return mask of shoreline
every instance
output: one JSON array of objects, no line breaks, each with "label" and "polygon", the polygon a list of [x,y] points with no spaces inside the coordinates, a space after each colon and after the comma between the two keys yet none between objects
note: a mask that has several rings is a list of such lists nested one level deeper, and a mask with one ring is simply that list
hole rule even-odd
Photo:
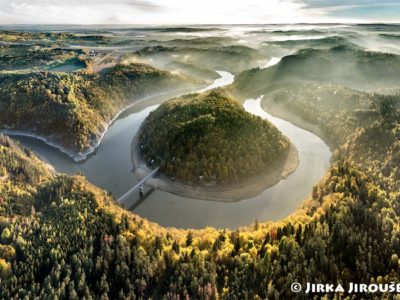
[{"label": "shoreline", "polygon": [[90,155],[94,153],[101,143],[110,126],[117,120],[119,116],[129,109],[136,105],[140,104],[150,99],[170,94],[185,92],[185,91],[189,93],[192,89],[186,88],[182,88],[159,93],[144,97],[125,106],[117,112],[117,114],[108,122],[106,124],[100,135],[96,139],[92,145],[88,149],[83,152],[78,152],[72,149],[69,149],[51,138],[51,136],[45,136],[38,133],[25,130],[11,129],[0,129],[0,133],[10,136],[19,136],[33,138],[39,140],[43,142],[47,145],[57,149],[61,152],[66,155],[70,158],[75,162],[81,162],[87,159]]},{"label": "shoreline", "polygon": [[80,156],[76,152],[71,149],[67,149],[67,148],[54,141],[51,141],[51,139],[42,135],[32,132],[20,130],[8,129],[0,129],[0,134],[4,134],[10,136],[10,137],[17,136],[33,138],[39,140],[43,142],[47,145],[57,149],[72,159],[76,162],[77,162],[81,161]]},{"label": "shoreline", "polygon": [[313,124],[309,121],[305,120],[300,116],[294,114],[278,104],[279,105],[271,105],[270,98],[271,96],[268,94],[261,99],[260,104],[261,108],[266,111],[267,110],[272,116],[289,121],[296,126],[302,129],[312,133],[320,138],[328,147],[333,154],[337,148],[332,142],[330,138],[326,134],[319,126]]},{"label": "shoreline", "polygon": [[[288,152],[285,156],[272,166],[270,170],[265,170],[242,179],[235,183],[223,185],[202,186],[198,185],[193,186],[177,181],[173,181],[168,177],[162,174],[155,178],[150,178],[146,184],[155,189],[185,197],[194,199],[221,202],[236,202],[252,198],[257,196],[267,189],[275,185],[286,178],[296,170],[300,162],[297,149],[293,143],[290,143],[290,147]],[[148,175],[152,171],[141,158],[138,151],[137,134],[132,142],[131,147],[132,162],[135,170],[134,175],[139,181]]]}]

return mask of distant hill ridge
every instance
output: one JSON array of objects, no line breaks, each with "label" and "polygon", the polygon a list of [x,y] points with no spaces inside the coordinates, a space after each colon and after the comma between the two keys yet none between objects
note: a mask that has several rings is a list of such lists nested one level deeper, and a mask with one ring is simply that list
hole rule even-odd
[{"label": "distant hill ridge", "polygon": [[243,92],[250,92],[280,82],[297,80],[304,81],[313,81],[340,84],[354,89],[363,90],[379,87],[397,87],[400,79],[400,56],[393,54],[368,51],[352,45],[340,45],[327,49],[319,49],[309,48],[300,50],[295,54],[286,56],[275,66],[265,69],[254,69],[243,72],[239,75],[234,86]]}]

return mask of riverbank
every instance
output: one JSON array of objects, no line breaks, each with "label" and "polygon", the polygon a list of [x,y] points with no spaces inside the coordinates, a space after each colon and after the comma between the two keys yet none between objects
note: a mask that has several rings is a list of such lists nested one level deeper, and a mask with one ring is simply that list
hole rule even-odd
[{"label": "riverbank", "polygon": [[274,91],[270,94],[263,95],[260,101],[260,105],[263,110],[268,112],[275,117],[289,121],[296,126],[310,132],[319,137],[326,143],[332,153],[338,148],[331,136],[327,135],[325,131],[321,129],[321,127],[317,125],[305,120],[300,116],[293,113],[278,104],[274,103],[273,100],[275,93]]},{"label": "riverbank", "polygon": [[[164,226],[182,228],[203,228],[207,226],[212,226],[218,228],[235,228],[248,225],[256,220],[278,220],[290,214],[298,208],[306,197],[310,195],[313,186],[320,181],[328,169],[331,153],[324,141],[314,134],[298,127],[282,119],[278,119],[266,113],[260,106],[260,100],[247,99],[242,102],[245,110],[266,119],[276,126],[297,148],[300,163],[296,170],[285,179],[263,191],[258,196],[241,201],[230,202],[222,201],[211,201],[195,199],[157,190],[147,193],[145,198],[140,200],[138,195],[133,195],[124,205],[142,217],[149,219]],[[131,143],[143,121],[165,98],[159,98],[153,98],[124,111],[107,131],[95,155],[91,155],[84,161],[77,163],[56,149],[47,145],[40,140],[22,137],[18,139],[22,144],[50,162],[58,172],[70,174],[82,173],[91,182],[107,191],[117,198],[125,193],[138,182],[132,172],[131,155]]]},{"label": "riverbank", "polygon": [[85,160],[94,153],[101,143],[107,131],[112,124],[127,110],[131,108],[136,105],[138,105],[153,98],[164,97],[172,98],[183,93],[189,93],[194,91],[192,90],[197,90],[199,87],[189,89],[187,88],[177,89],[160,93],[154,94],[150,96],[144,97],[129,104],[120,109],[117,113],[109,122],[105,123],[101,132],[93,141],[92,145],[86,150],[82,152],[78,152],[74,149],[62,145],[62,143],[58,141],[57,137],[47,136],[42,135],[35,132],[25,131],[21,130],[7,129],[0,129],[0,133],[2,133],[11,136],[20,136],[33,138],[37,139],[54,148],[55,148],[69,157],[76,162],[81,162]]},{"label": "riverbank", "polygon": [[[298,151],[292,142],[288,152],[282,159],[278,160],[267,170],[253,174],[248,177],[231,184],[221,185],[189,185],[178,181],[174,181],[161,173],[157,178],[152,178],[147,181],[147,185],[155,189],[185,197],[196,199],[223,202],[235,202],[255,197],[259,195],[268,188],[275,185],[286,178],[296,170],[299,164],[299,160]],[[135,177],[139,180],[143,179],[152,171],[141,158],[138,150],[137,135],[136,135],[131,145],[132,161],[134,168]]]}]

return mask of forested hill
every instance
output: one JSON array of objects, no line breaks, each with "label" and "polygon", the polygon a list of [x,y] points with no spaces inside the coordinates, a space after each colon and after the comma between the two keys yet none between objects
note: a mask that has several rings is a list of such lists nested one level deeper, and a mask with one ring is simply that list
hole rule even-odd
[{"label": "forested hill", "polygon": [[309,48],[301,50],[292,55],[285,56],[277,65],[264,69],[254,69],[245,71],[238,76],[235,81],[235,86],[243,92],[248,93],[254,92],[258,97],[260,88],[270,88],[276,85],[281,85],[286,81],[313,81],[337,84],[362,91],[385,87],[397,87],[400,80],[400,56],[393,54],[368,51],[352,45],[340,45],[327,49],[317,49]]},{"label": "forested hill", "polygon": [[199,83],[187,78],[156,69],[148,65],[135,63],[125,65],[119,64],[98,74],[86,72],[64,73],[38,72],[26,74],[19,74],[13,73],[0,75],[0,128],[27,131],[43,136],[56,143],[75,152],[83,152],[95,144],[109,122],[121,108],[145,96],[151,95],[170,90],[192,86]]},{"label": "forested hill", "polygon": [[136,147],[140,147],[140,154],[144,160],[161,166],[161,172],[186,183],[195,184],[200,182],[230,183],[252,174],[274,168],[276,162],[285,158],[289,150],[290,141],[285,137],[269,122],[247,112],[241,106],[232,96],[220,91],[212,91],[204,93],[187,95],[165,102],[148,116],[144,122],[138,135],[138,141]]},{"label": "forested hill", "polygon": [[[349,282],[378,283],[398,281],[399,272],[400,232],[398,228],[400,207],[398,183],[400,179],[395,167],[388,167],[392,172],[387,173],[385,167],[398,165],[399,115],[397,108],[388,113],[387,106],[395,108],[399,102],[397,96],[382,99],[370,97],[376,105],[371,105],[368,113],[352,115],[358,118],[370,117],[373,121],[361,126],[350,119],[342,119],[343,128],[353,128],[354,136],[349,137],[339,148],[334,164],[301,210],[281,222],[257,223],[250,227],[234,231],[209,229],[191,231],[164,229],[118,207],[106,193],[88,184],[84,178],[52,174],[29,152],[21,149],[7,138],[0,138],[0,167],[2,174],[0,181],[0,227],[1,235],[0,254],[1,298],[39,298],[102,299],[173,299],[179,295],[182,299],[188,295],[193,299],[297,299],[308,299],[310,295],[291,293],[290,286],[295,280],[303,284],[313,281],[345,284]],[[377,146],[380,139],[386,140],[385,149]],[[365,171],[360,170],[359,159],[363,162]],[[336,295],[342,299],[348,295]]]},{"label": "forested hill", "polygon": [[15,215],[24,215],[29,214],[34,203],[34,196],[37,186],[51,179],[53,175],[52,169],[36,157],[30,150],[20,148],[16,142],[4,135],[0,135],[0,215],[4,216],[7,215],[11,216]]},{"label": "forested hill", "polygon": [[[257,97],[264,93],[262,104],[267,111],[320,134],[333,150],[332,165],[299,209],[290,216],[277,222],[259,222],[234,230],[208,228],[201,230],[183,230],[158,226],[120,207],[108,193],[90,184],[84,177],[57,174],[33,154],[8,137],[0,135],[0,299],[304,299],[398,299],[396,294],[316,294],[292,293],[291,283],[323,283],[348,285],[352,283],[399,283],[400,276],[400,95],[383,95],[351,90],[398,86],[398,56],[365,51],[348,45],[318,50],[306,49],[284,59],[277,65],[267,69],[254,69],[237,76],[234,91],[244,97]],[[51,137],[67,147],[72,142],[77,151],[86,149],[116,111],[134,97],[144,95],[149,88],[153,93],[155,85],[181,87],[186,80],[142,64],[120,65],[98,74],[84,72],[64,73],[37,72],[28,74],[3,72],[0,78],[0,124],[18,129],[30,129],[44,135],[56,133]],[[229,57],[246,57],[248,49],[241,48],[237,56],[214,54],[206,64],[200,50],[195,62],[206,68],[228,62],[231,67],[240,70],[246,66]],[[7,39],[11,42],[33,39],[29,34],[21,33]],[[147,56],[165,58],[160,48]],[[389,29],[397,25],[364,25]],[[51,42],[62,37],[38,37]],[[236,112],[237,104],[230,103],[227,108]]]},{"label": "forested hill", "polygon": [[185,39],[176,39],[165,42],[161,44],[146,47],[135,53],[143,58],[151,60],[158,64],[162,64],[175,56],[174,62],[181,57],[185,58],[180,62],[188,62],[197,66],[211,70],[225,70],[236,74],[259,65],[259,60],[263,60],[264,56],[261,52],[253,48],[241,45],[231,45],[232,39],[228,37],[222,37],[214,38]]}]

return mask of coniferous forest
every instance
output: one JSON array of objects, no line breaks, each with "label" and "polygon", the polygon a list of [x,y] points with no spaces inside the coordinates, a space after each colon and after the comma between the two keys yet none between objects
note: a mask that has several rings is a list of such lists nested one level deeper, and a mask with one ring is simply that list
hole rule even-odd
[{"label": "coniferous forest", "polygon": [[[399,178],[398,167],[399,128],[398,96],[375,97],[366,116],[375,120],[364,127],[353,128],[353,135],[336,150],[334,162],[325,177],[314,189],[311,196],[296,213],[279,222],[256,223],[248,227],[235,230],[218,230],[210,228],[199,230],[164,229],[118,207],[107,193],[89,184],[82,176],[55,175],[29,151],[22,148],[4,135],[1,141],[1,257],[2,297],[40,297],[81,299],[86,298],[119,299],[148,297],[173,299],[178,295],[201,299],[210,298],[293,298],[289,285],[293,280],[302,283],[316,279],[331,282],[362,282],[389,283],[398,279],[400,240],[398,227],[399,219]],[[383,140],[385,144],[370,143],[372,139]],[[343,125],[351,127],[353,122],[342,120]],[[361,114],[357,123],[363,121]],[[386,158],[377,161],[377,156]],[[388,106],[392,109],[387,113]]]},{"label": "coniferous forest", "polygon": [[[353,37],[354,32],[375,32],[377,38],[394,41],[399,39],[383,25],[354,25],[351,32],[339,32],[321,27],[317,32],[306,29],[301,33],[305,38],[280,41],[269,36],[292,36],[293,32],[245,27],[247,47],[233,37],[221,34],[231,28],[197,27],[113,29],[92,32],[88,29],[68,32],[36,30],[5,30],[0,32],[0,127],[4,134],[0,134],[0,299],[352,299],[399,299],[398,293],[382,292],[349,294],[347,287],[351,282],[386,286],[400,281],[400,96],[398,86],[400,60],[398,54],[373,51]],[[148,165],[160,167],[161,172],[196,186],[197,177],[203,176],[206,181],[233,182],[239,173],[244,176],[279,159],[292,142],[271,123],[246,111],[241,105],[262,95],[260,103],[262,109],[320,137],[331,149],[330,165],[323,176],[308,192],[308,196],[299,200],[297,209],[277,220],[255,220],[249,224],[232,228],[203,227],[195,229],[164,226],[138,213],[137,207],[130,209],[121,206],[112,191],[90,182],[83,172],[60,172],[43,153],[36,152],[12,134],[16,130],[38,134],[76,153],[92,147],[120,109],[137,102],[147,109],[144,123],[137,124],[141,154]],[[178,89],[191,89],[191,94],[152,102],[147,106],[140,102],[142,98]],[[329,283],[346,287],[344,292],[304,292],[307,283]],[[226,72],[235,76],[227,85],[211,85]],[[283,56],[275,65],[260,66],[263,57]],[[252,199],[246,199],[241,214],[251,212]],[[292,290],[292,284],[298,282],[304,289],[297,293]],[[324,34],[320,41],[306,38],[310,34]],[[211,91],[199,91],[206,83],[217,88]],[[200,211],[194,217],[206,218],[209,211]],[[216,37],[204,37],[197,34],[211,31]],[[51,69],[73,65],[73,69]],[[138,207],[150,199],[143,198]],[[133,114],[142,112],[140,105]],[[391,31],[400,31],[394,24]],[[136,128],[126,126],[130,133]],[[130,120],[125,114],[121,121]],[[185,39],[181,35],[195,35]]]},{"label": "coniferous forest", "polygon": [[225,93],[212,91],[208,93],[197,95],[188,95],[165,102],[156,110],[150,114],[143,124],[137,142],[141,156],[146,161],[161,166],[161,171],[167,175],[186,182],[198,182],[200,177],[202,181],[221,183],[232,182],[261,170],[271,168],[277,160],[284,158],[288,151],[290,142],[270,123],[245,111],[235,99]]}]

